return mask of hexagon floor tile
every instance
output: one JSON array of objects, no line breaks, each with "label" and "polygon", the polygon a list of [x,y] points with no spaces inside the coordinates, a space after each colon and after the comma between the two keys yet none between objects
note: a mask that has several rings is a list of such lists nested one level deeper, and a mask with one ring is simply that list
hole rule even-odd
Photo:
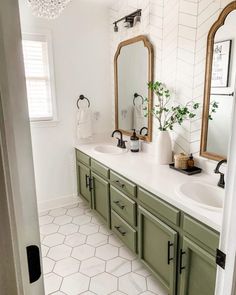
[{"label": "hexagon floor tile", "polygon": [[94,257],[91,258],[86,260],[81,263],[80,272],[90,277],[92,277],[101,273],[105,272],[105,261],[102,260],[98,258]]},{"label": "hexagon floor tile", "polygon": [[70,257],[63,259],[57,262],[56,263],[53,272],[57,274],[62,277],[66,277],[67,276],[75,273],[78,272],[80,265],[80,261],[71,257]]},{"label": "hexagon floor tile", "polygon": [[63,292],[69,295],[81,294],[81,293],[86,291],[87,290],[88,290],[90,279],[86,276],[80,273],[77,273],[70,276],[64,278],[62,283],[61,290]]},{"label": "hexagon floor tile", "polygon": [[115,295],[167,295],[165,288],[154,278],[143,264],[137,260],[137,256],[132,253],[106,226],[96,213],[88,209],[87,203],[80,198],[78,204],[75,204],[42,213],[40,230],[42,237],[42,250],[44,267],[45,295],[104,295],[108,294]]},{"label": "hexagon floor tile", "polygon": [[64,243],[69,246],[74,247],[81,245],[83,245],[85,242],[87,237],[86,236],[86,235],[78,233],[75,233],[71,235],[66,236],[68,237],[66,238]]},{"label": "hexagon floor tile", "polygon": [[51,247],[56,246],[62,244],[65,238],[65,236],[61,234],[57,233],[49,235],[48,235],[44,238],[42,243],[44,243],[42,244],[48,247]]},{"label": "hexagon floor tile", "polygon": [[113,259],[108,261],[106,267],[106,272],[115,275],[113,276],[118,276],[118,277],[126,274],[131,272],[131,262],[126,260],[126,259],[119,257],[117,257]]},{"label": "hexagon floor tile", "polygon": [[91,291],[96,292],[95,294],[102,295],[106,295],[111,293],[116,290],[117,290],[117,278],[107,273],[102,273],[92,278],[90,283],[90,287]]}]

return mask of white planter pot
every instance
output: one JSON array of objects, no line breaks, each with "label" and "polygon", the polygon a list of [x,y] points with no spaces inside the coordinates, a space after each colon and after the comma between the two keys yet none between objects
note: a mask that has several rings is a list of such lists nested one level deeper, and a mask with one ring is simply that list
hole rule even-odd
[{"label": "white planter pot", "polygon": [[158,165],[167,165],[171,163],[172,161],[172,143],[169,132],[167,131],[160,131],[157,137],[156,144],[156,148],[155,159]]}]

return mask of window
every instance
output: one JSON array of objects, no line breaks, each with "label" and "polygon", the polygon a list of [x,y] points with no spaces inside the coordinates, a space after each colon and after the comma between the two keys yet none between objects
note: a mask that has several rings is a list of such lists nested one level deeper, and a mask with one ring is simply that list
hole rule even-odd
[{"label": "window", "polygon": [[47,36],[39,35],[24,35],[23,38],[23,50],[25,70],[27,92],[29,115],[31,121],[50,121],[56,118],[54,112],[55,111],[53,97],[53,81],[50,69],[52,73],[53,70],[49,68],[53,61],[49,61],[49,52]]}]

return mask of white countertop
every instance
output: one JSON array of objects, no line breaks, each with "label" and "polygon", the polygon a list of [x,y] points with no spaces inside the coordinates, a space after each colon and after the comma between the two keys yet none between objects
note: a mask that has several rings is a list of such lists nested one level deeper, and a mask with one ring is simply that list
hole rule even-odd
[{"label": "white countertop", "polygon": [[118,155],[113,155],[98,153],[94,150],[95,145],[106,144],[103,140],[103,142],[97,142],[86,144],[77,144],[76,147],[77,148],[86,154],[100,162],[109,168],[120,174],[172,205],[183,211],[212,228],[220,232],[223,212],[207,210],[189,202],[185,202],[180,198],[176,192],[177,188],[182,184],[191,181],[198,181],[216,185],[217,181],[216,178],[203,172],[192,176],[185,175],[177,171],[171,169],[166,165],[159,165],[155,163],[152,156],[145,152],[133,153],[129,151]]}]

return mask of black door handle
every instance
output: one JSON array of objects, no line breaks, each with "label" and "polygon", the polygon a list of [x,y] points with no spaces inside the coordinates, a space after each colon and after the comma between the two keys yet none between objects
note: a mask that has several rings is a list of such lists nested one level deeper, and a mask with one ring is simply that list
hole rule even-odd
[{"label": "black door handle", "polygon": [[182,273],[182,272],[185,268],[186,267],[182,265],[183,263],[183,255],[184,255],[187,253],[181,249],[180,252],[180,270],[179,271],[181,275]]},{"label": "black door handle", "polygon": [[168,242],[168,247],[167,262],[169,266],[170,262],[171,261],[175,258],[173,256],[171,259],[170,254],[170,249],[174,244],[169,241]]},{"label": "black door handle", "polygon": [[40,255],[40,251],[38,246],[34,245],[29,245],[31,246],[26,247],[27,257],[28,262],[29,280],[31,284],[37,281],[41,276],[41,272]]},{"label": "black door handle", "polygon": [[85,175],[86,187],[89,187],[90,182],[90,178],[87,174]]},{"label": "black door handle", "polygon": [[94,184],[93,181],[93,177],[92,177],[90,178],[89,179],[89,190],[92,191],[94,186],[92,185]]}]

